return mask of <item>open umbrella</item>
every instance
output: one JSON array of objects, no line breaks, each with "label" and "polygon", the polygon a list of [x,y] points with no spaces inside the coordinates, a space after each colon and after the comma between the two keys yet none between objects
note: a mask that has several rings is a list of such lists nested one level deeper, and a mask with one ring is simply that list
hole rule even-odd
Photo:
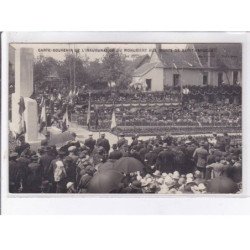
[{"label": "open umbrella", "polygon": [[120,189],[120,185],[122,180],[124,177],[120,172],[113,170],[109,170],[105,171],[97,172],[90,181],[87,187],[87,192],[90,193],[107,193],[116,192]]},{"label": "open umbrella", "polygon": [[98,168],[98,172],[110,170],[114,170],[114,164],[115,160],[112,160],[110,159],[104,163],[100,164],[100,166]]},{"label": "open umbrella", "polygon": [[220,176],[208,181],[207,186],[208,186],[207,189],[208,193],[219,193],[223,194],[230,193],[236,193],[238,190],[237,184],[231,179],[225,176]]},{"label": "open umbrella", "polygon": [[122,157],[114,163],[114,168],[118,171],[126,174],[138,171],[143,171],[144,169],[144,165],[138,160],[132,157]]}]

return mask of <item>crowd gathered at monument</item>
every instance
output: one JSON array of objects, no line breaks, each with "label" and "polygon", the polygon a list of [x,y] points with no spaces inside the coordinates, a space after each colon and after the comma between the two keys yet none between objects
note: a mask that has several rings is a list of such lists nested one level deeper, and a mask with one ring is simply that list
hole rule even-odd
[{"label": "crowd gathered at monument", "polygon": [[211,137],[195,137],[191,136],[181,137],[174,137],[169,134],[154,137],[144,141],[137,135],[132,136],[132,142],[129,144],[124,134],[120,134],[116,144],[111,145],[103,132],[97,140],[93,139],[93,135],[90,131],[88,138],[81,142],[77,139],[77,134],[72,133],[73,139],[59,149],[55,145],[49,146],[50,137],[48,133],[37,151],[32,150],[29,144],[25,142],[24,135],[15,140],[18,144],[14,146],[9,155],[9,174],[10,178],[9,187],[11,193],[138,193],[181,194],[227,193],[240,193],[242,186],[242,151],[241,140],[226,133],[222,136],[215,134]]}]

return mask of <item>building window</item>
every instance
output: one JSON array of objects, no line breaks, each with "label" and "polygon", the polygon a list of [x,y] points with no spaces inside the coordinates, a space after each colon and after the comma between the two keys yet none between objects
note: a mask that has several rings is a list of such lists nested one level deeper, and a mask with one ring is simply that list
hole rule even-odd
[{"label": "building window", "polygon": [[173,86],[176,87],[180,85],[180,75],[178,74],[174,74],[173,77]]},{"label": "building window", "polygon": [[204,73],[203,74],[203,85],[208,85],[208,73],[206,72]]},{"label": "building window", "polygon": [[218,86],[220,86],[223,82],[223,74],[224,73],[220,72],[218,74]]},{"label": "building window", "polygon": [[237,84],[238,82],[238,71],[233,71],[233,84]]},{"label": "building window", "polygon": [[146,83],[147,87],[146,86],[146,91],[151,91],[152,83],[152,79],[146,79]]}]

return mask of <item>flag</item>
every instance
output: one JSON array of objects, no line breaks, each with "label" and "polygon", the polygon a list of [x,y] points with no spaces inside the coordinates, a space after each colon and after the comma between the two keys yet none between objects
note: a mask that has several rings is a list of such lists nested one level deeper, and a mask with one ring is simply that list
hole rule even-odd
[{"label": "flag", "polygon": [[19,117],[18,126],[17,137],[21,135],[26,133],[26,126],[24,118],[24,114],[25,108],[24,98],[22,97],[20,97],[20,100],[18,104],[19,104]]},{"label": "flag", "polygon": [[66,106],[66,110],[63,116],[63,122],[66,127],[68,127],[70,124],[68,113],[68,109]]},{"label": "flag", "polygon": [[43,131],[44,127],[48,126],[47,125],[46,112],[46,108],[45,101],[43,98],[43,103],[41,103],[42,107],[40,119],[40,127],[39,132],[41,133]]},{"label": "flag", "polygon": [[116,121],[115,110],[113,110],[111,121],[111,130],[115,128],[117,126]]},{"label": "flag", "polygon": [[42,95],[41,101],[39,106],[42,107],[42,106],[44,102],[44,97]]},{"label": "flag", "polygon": [[198,119],[196,119],[199,126],[199,127],[203,127],[202,126],[201,122],[198,121]]},{"label": "flag", "polygon": [[52,93],[50,99],[53,103],[54,101],[54,95]]},{"label": "flag", "polygon": [[98,109],[95,108],[95,128],[97,129],[99,125],[99,113]]},{"label": "flag", "polygon": [[43,102],[42,107],[40,119],[40,123],[45,122],[46,124],[46,109],[45,100],[44,103]]},{"label": "flag", "polygon": [[87,118],[87,125],[90,130],[90,104],[91,106],[90,101],[90,92],[89,95],[89,101],[88,105]]}]

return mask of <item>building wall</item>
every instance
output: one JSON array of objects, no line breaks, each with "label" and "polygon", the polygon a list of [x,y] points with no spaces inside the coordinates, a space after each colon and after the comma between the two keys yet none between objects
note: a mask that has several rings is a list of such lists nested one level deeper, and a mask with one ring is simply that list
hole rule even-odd
[{"label": "building wall", "polygon": [[194,69],[195,70],[185,69],[181,69],[177,71],[176,69],[165,69],[164,72],[164,78],[165,78],[164,82],[165,86],[173,86],[173,75],[176,74],[180,74],[180,80],[183,86],[186,85],[202,85],[203,81],[203,76],[202,71]]},{"label": "building wall", "polygon": [[[140,82],[145,82],[146,84],[146,79],[151,79],[151,91],[163,91],[164,87],[164,72],[163,68],[154,68],[142,76],[140,78]],[[136,81],[134,82],[138,81],[138,77],[133,77],[133,82]]]},{"label": "building wall", "polygon": [[[197,69],[179,69],[178,71],[175,69],[154,68],[148,72],[144,75],[140,77],[133,77],[133,82],[138,82],[140,78],[140,82],[146,82],[146,79],[152,79],[151,84],[151,91],[163,91],[164,86],[173,86],[173,74],[180,74],[180,79],[182,86],[189,85],[203,86],[203,73],[206,72],[208,73],[208,85],[218,86],[218,73],[221,71],[211,70],[204,70],[204,71]],[[233,85],[233,71],[228,71],[227,74],[228,78],[226,77],[226,73],[222,71],[223,75],[223,80],[225,84]],[[242,72],[238,71],[238,80],[240,84],[242,83],[241,78],[241,73]]]},{"label": "building wall", "polygon": [[242,84],[242,74],[240,70],[229,70],[226,72],[219,71],[217,70],[212,70],[214,71],[210,71],[211,80],[210,83],[211,85],[218,86],[218,74],[221,72],[223,76],[223,82],[226,84],[233,85],[233,72],[236,71],[238,72],[238,81],[241,86]]}]

